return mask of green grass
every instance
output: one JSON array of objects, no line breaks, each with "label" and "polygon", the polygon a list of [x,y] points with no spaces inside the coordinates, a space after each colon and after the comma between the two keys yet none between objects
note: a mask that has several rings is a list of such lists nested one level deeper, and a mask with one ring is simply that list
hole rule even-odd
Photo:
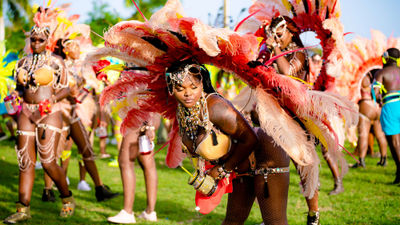
[{"label": "green grass", "polygon": [[[333,185],[333,179],[325,161],[321,157],[320,188],[320,208],[322,224],[400,224],[400,186],[392,185],[394,178],[395,167],[392,158],[388,158],[388,166],[384,168],[375,166],[378,159],[366,158],[367,169],[351,169],[344,179],[345,192],[337,196],[327,196]],[[55,203],[41,202],[41,197],[43,185],[43,170],[37,170],[31,203],[31,212],[32,218],[28,224],[107,224],[106,217],[115,215],[123,208],[123,195],[109,201],[98,203],[94,197],[93,183],[88,174],[86,179],[93,189],[89,192],[83,192],[76,189],[79,178],[77,162],[76,147],[74,150],[68,173],[71,183],[70,187],[77,203],[75,214],[72,218],[62,219],[58,216],[61,205],[59,197]],[[156,159],[159,179],[158,194],[156,209],[160,224],[220,224],[224,217],[226,206],[226,195],[218,207],[211,213],[207,215],[198,214],[195,210],[194,197],[195,193],[192,187],[187,184],[188,175],[180,169],[170,169],[165,166],[165,149],[156,155]],[[0,219],[3,219],[15,211],[15,203],[18,199],[18,167],[14,147],[11,142],[3,141],[0,145]],[[291,164],[290,186],[287,215],[290,224],[305,224],[307,208],[305,200],[299,192],[299,177]],[[108,160],[96,160],[102,180],[114,190],[122,194],[122,187],[119,169],[107,166]],[[143,174],[137,163],[135,168],[137,176],[136,193],[134,209],[137,216],[146,206],[146,199]],[[246,224],[260,224],[262,220],[258,206],[255,203]],[[109,145],[107,151],[113,155],[117,155],[117,147]],[[186,168],[193,170],[187,159],[183,162]],[[145,222],[137,218],[137,224],[155,224]],[[350,157],[346,156],[350,164],[354,162]],[[98,143],[94,149],[98,152]]]}]

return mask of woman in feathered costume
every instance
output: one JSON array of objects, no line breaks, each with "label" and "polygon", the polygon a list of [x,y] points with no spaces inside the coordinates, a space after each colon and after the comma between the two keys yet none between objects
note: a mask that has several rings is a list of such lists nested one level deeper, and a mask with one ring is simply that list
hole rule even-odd
[{"label": "woman in feathered costume", "polygon": [[337,91],[345,95],[354,102],[358,103],[359,107],[358,142],[357,146],[360,156],[360,163],[354,164],[352,167],[365,166],[365,158],[368,148],[368,137],[371,126],[373,126],[374,134],[377,139],[380,148],[381,158],[377,165],[385,166],[387,154],[387,140],[382,130],[381,125],[379,120],[381,109],[374,99],[373,89],[371,90],[375,77],[373,72],[382,68],[382,56],[386,49],[400,47],[400,38],[391,37],[387,38],[383,33],[377,30],[371,30],[371,39],[359,37],[355,39],[350,43],[347,43],[347,48],[350,55],[350,60],[344,63],[342,74],[336,81]]},{"label": "woman in feathered costume", "polygon": [[[258,66],[275,60],[274,66],[279,73],[300,81],[308,86],[317,90],[334,91],[334,77],[338,76],[337,70],[341,68],[341,62],[346,55],[346,52],[340,50],[340,46],[343,45],[343,29],[338,19],[339,15],[339,7],[337,1],[289,1],[285,0],[279,1],[258,0],[249,8],[250,16],[246,21],[239,23],[236,29],[243,31],[252,32],[264,39],[260,44],[260,52],[257,61],[251,63],[250,66]],[[320,126],[316,126],[308,121],[303,119],[296,119],[299,123],[304,128],[318,139],[322,145],[323,154],[325,159],[328,163],[335,181],[335,188],[329,194],[337,194],[343,191],[342,181],[342,177],[347,171],[347,164],[342,154],[326,144],[326,131]],[[323,58],[325,61],[315,84],[311,83],[309,69],[307,54],[304,50],[303,45],[299,37],[300,33],[310,30],[316,32],[323,49]],[[315,193],[314,197],[309,191],[304,193],[307,198],[307,203],[310,209],[308,220],[309,223],[318,222],[318,199],[317,190],[314,188]],[[339,137],[339,143],[344,144],[344,131],[342,125],[342,115],[330,116],[330,124],[332,128]],[[352,104],[345,99],[333,93],[319,93],[328,99],[334,99],[349,108],[353,108]],[[307,177],[302,176],[302,183],[306,185],[316,177]],[[355,123],[355,117],[352,121],[345,121],[350,124]],[[342,171],[340,172],[338,165],[339,160],[341,164]],[[317,166],[312,169],[318,171]]]},{"label": "woman in feathered costume", "polygon": [[[124,120],[121,128],[123,132],[127,129],[140,126],[142,120],[149,119],[149,112],[157,112],[172,120],[174,125],[170,135],[169,147],[167,157],[167,165],[171,167],[177,167],[185,155],[181,150],[182,140],[178,133],[178,129],[182,131],[183,139],[190,150],[195,150],[188,140],[186,132],[182,130],[186,127],[180,122],[179,115],[184,119],[186,114],[177,113],[178,104],[176,100],[166,92],[165,73],[167,69],[186,59],[194,59],[196,65],[206,63],[212,64],[230,72],[234,73],[249,85],[256,89],[261,126],[274,142],[287,153],[297,163],[301,166],[300,172],[303,177],[313,177],[309,183],[304,186],[308,196],[313,196],[318,180],[318,171],[314,170],[318,163],[318,158],[315,151],[313,135],[306,133],[302,128],[292,117],[295,116],[322,130],[325,144],[333,151],[338,150],[337,139],[329,118],[335,116],[344,116],[352,120],[345,109],[346,105],[340,102],[335,98],[308,90],[304,85],[288,77],[279,75],[272,67],[250,67],[247,62],[254,61],[257,57],[258,40],[256,36],[252,34],[241,35],[226,29],[218,29],[210,28],[194,18],[182,17],[182,10],[180,4],[175,0],[170,0],[163,9],[154,14],[149,21],[142,23],[137,21],[121,22],[110,29],[105,35],[106,47],[92,54],[89,60],[93,62],[105,55],[111,55],[145,68],[149,71],[147,75],[135,72],[126,72],[122,74],[119,82],[105,90],[101,100],[101,104],[117,99],[122,95],[128,98],[131,104],[119,112]],[[243,147],[243,151],[232,151],[229,163],[215,166],[209,173],[212,177],[228,174],[240,160],[245,160],[252,149]],[[244,129],[250,137],[246,138],[243,143],[237,142],[243,146],[253,146],[254,134],[245,122],[239,130]],[[191,68],[177,64],[178,71],[169,71],[171,75],[184,78],[186,73],[175,73],[189,70]],[[262,175],[267,175],[268,171],[256,175],[255,179],[261,179],[263,186],[268,185],[271,176],[265,176],[265,181]],[[196,132],[191,126],[186,126],[193,137],[197,137]],[[263,214],[264,220],[268,222],[268,213]],[[227,121],[226,128],[232,126],[232,121]],[[208,99],[221,98],[212,94]],[[236,136],[232,133],[220,127],[223,131]],[[208,127],[203,123],[197,123],[202,127]],[[203,70],[199,68],[192,73]],[[199,121],[192,118],[192,122]],[[241,121],[240,117],[234,116]],[[242,136],[237,139],[242,140]]]},{"label": "woman in feathered costume", "polygon": [[[87,50],[92,48],[90,36],[90,26],[83,24],[78,24],[79,15],[73,15],[68,17],[66,13],[70,4],[66,4],[58,9],[54,9],[58,15],[55,21],[58,25],[55,33],[53,36],[57,41],[54,47],[54,52],[63,58],[65,62],[67,75],[68,75],[70,92],[67,98],[63,100],[64,106],[63,112],[64,114],[63,140],[60,144],[59,152],[62,152],[63,170],[67,171],[71,145],[66,141],[68,134],[77,145],[79,153],[83,156],[83,165],[79,164],[81,169],[87,170],[95,185],[95,194],[98,201],[106,200],[117,196],[117,193],[112,193],[107,186],[102,183],[94,159],[93,147],[85,127],[91,127],[92,119],[94,116],[96,104],[90,92],[92,84],[95,88],[97,83],[93,82],[94,78],[94,73],[85,74],[81,71],[83,55],[80,50]],[[50,188],[47,192],[51,192]],[[81,176],[81,182],[83,181]]]},{"label": "woman in feathered costume", "polygon": [[[65,107],[66,115],[64,115],[64,127],[66,127],[66,132],[63,133],[63,138],[65,141],[60,143],[64,144],[61,149],[63,155],[67,154],[67,157],[63,158],[63,169],[67,172],[69,158],[71,149],[71,145],[66,140],[69,134],[77,146],[79,152],[82,156],[83,165],[79,164],[84,174],[87,170],[95,185],[95,194],[98,201],[106,200],[114,197],[118,195],[117,193],[112,193],[109,189],[109,187],[103,184],[100,178],[94,158],[93,145],[90,140],[89,136],[85,127],[91,127],[92,119],[94,115],[96,107],[93,97],[90,92],[90,88],[84,85],[85,81],[84,77],[81,73],[80,50],[80,44],[83,44],[74,39],[64,38],[66,39],[59,39],[57,47],[57,54],[64,58],[69,79],[70,94],[64,102],[68,106]],[[81,176],[81,182],[84,181]]]},{"label": "woman in feathered costume", "polygon": [[15,71],[15,75],[17,82],[17,90],[20,96],[23,100],[21,113],[18,116],[18,129],[17,133],[18,137],[16,149],[19,165],[19,200],[17,203],[17,212],[8,217],[3,221],[6,223],[14,223],[26,220],[30,218],[30,205],[29,207],[34,180],[34,175],[36,156],[36,150],[39,154],[39,158],[46,173],[53,179],[61,195],[63,206],[60,213],[61,217],[68,217],[72,215],[75,207],[75,203],[67,184],[65,174],[62,169],[56,164],[55,151],[59,141],[62,125],[62,117],[56,103],[65,98],[69,92],[67,74],[66,76],[64,63],[61,58],[55,56],[48,50],[49,46],[49,39],[54,31],[50,27],[47,18],[47,11],[41,8],[34,20],[35,24],[30,33],[29,43],[32,52],[25,57],[18,61]]}]

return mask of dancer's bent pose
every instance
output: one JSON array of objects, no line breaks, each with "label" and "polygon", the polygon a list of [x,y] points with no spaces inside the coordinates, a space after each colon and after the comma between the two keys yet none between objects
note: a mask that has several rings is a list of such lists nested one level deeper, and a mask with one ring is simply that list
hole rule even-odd
[{"label": "dancer's bent pose", "polygon": [[369,138],[371,127],[373,127],[374,134],[378,141],[379,147],[381,154],[381,159],[378,165],[384,166],[386,165],[387,151],[387,141],[379,120],[381,112],[380,106],[374,101],[371,95],[371,86],[374,80],[374,75],[377,69],[375,69],[368,72],[362,80],[360,90],[361,94],[361,98],[358,103],[359,107],[359,112],[358,135],[359,135],[357,147],[359,152],[359,163],[354,164],[352,167],[355,168],[360,166],[365,168],[365,158],[367,154],[369,142]]}]

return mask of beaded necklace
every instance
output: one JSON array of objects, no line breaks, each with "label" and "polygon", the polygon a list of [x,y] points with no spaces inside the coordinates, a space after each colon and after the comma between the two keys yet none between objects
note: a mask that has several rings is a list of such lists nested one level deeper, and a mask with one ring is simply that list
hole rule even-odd
[{"label": "beaded necklace", "polygon": [[206,99],[203,93],[200,99],[196,103],[193,107],[189,108],[184,107],[182,104],[178,103],[177,112],[177,117],[179,125],[179,131],[182,138],[186,133],[190,139],[193,143],[193,149],[195,149],[195,142],[197,138],[199,127],[202,127],[207,130],[208,128],[208,120],[209,122],[207,103]]},{"label": "beaded necklace", "polygon": [[[27,73],[27,82],[26,84],[31,91],[36,92],[38,88],[39,87],[34,80],[34,74],[37,69],[42,67],[46,65],[48,62],[49,57],[50,53],[47,51],[45,51],[39,54],[29,54],[23,64],[20,68],[26,69]],[[17,75],[19,70],[20,69],[17,69]]]}]

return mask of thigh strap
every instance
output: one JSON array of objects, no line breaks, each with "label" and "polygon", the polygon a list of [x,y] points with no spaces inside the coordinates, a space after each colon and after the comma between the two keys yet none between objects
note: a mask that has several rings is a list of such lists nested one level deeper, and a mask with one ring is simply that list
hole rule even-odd
[{"label": "thigh strap", "polygon": [[61,129],[57,127],[47,124],[44,124],[40,123],[42,124],[37,124],[37,128],[42,128],[46,130],[47,129],[54,131],[58,133],[62,133],[63,129]]},{"label": "thigh strap", "polygon": [[35,136],[36,133],[33,131],[29,131],[17,130],[16,133],[17,135],[30,136]]},{"label": "thigh strap", "polygon": [[31,158],[30,157],[27,149],[28,145],[28,141],[29,137],[36,137],[35,132],[31,131],[27,131],[17,130],[16,132],[18,136],[19,135],[27,136],[28,139],[26,140],[24,146],[23,144],[22,148],[18,149],[18,145],[15,145],[15,149],[17,156],[18,163],[20,171],[26,171],[32,163],[33,164],[34,164]]},{"label": "thigh strap", "polygon": [[[37,124],[36,131],[36,143],[39,154],[40,161],[43,163],[49,163],[55,159],[55,151],[54,147],[55,145],[55,139],[56,133],[62,134],[62,129],[59,128],[48,124]],[[54,131],[50,138],[46,144],[41,144],[39,141],[38,128],[43,128],[45,133],[46,129],[48,129]],[[44,156],[47,155],[45,159]]]},{"label": "thigh strap", "polygon": [[279,167],[275,168],[261,168],[257,169],[254,171],[254,175],[266,175],[271,174],[286,173],[290,172],[290,167]]},{"label": "thigh strap", "polygon": [[70,128],[70,126],[63,126],[62,131],[68,131]]}]

